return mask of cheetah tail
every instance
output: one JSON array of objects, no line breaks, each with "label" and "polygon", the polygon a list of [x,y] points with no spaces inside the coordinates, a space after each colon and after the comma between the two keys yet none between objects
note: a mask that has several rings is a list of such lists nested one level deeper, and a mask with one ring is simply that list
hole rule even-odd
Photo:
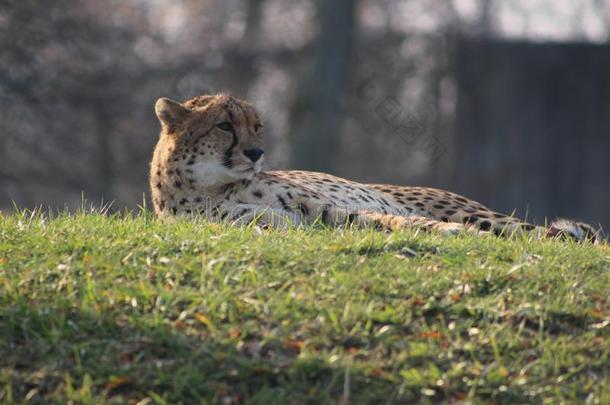
[{"label": "cheetah tail", "polygon": [[550,224],[547,229],[546,235],[550,237],[566,237],[577,241],[597,244],[604,240],[604,236],[601,229],[597,230],[590,225],[585,223],[566,219],[557,219]]}]

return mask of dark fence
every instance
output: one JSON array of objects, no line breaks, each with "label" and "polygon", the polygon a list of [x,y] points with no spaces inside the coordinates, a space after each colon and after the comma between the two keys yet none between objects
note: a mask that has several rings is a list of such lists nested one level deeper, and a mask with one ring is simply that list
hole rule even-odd
[{"label": "dark fence", "polygon": [[575,44],[544,44],[464,41],[458,48],[457,65],[458,98],[455,146],[455,171],[457,190],[495,208],[510,212],[515,208],[518,214],[539,221],[556,217],[568,217],[603,225],[607,232],[610,227],[610,46]]}]

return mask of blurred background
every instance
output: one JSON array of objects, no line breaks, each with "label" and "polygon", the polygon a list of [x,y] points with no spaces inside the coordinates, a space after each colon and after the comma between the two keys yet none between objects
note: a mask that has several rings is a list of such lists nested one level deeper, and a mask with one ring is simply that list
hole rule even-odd
[{"label": "blurred background", "polygon": [[148,193],[148,164],[160,130],[152,106],[160,96],[183,100],[199,94],[227,91],[250,100],[258,107],[266,125],[266,163],[268,169],[298,168],[325,171],[360,181],[435,186],[462,193],[494,208],[540,221],[559,215],[610,226],[610,0],[215,0],[44,0],[0,0],[0,210],[22,207],[77,208],[83,195],[91,202],[112,202],[115,210],[138,207]]}]

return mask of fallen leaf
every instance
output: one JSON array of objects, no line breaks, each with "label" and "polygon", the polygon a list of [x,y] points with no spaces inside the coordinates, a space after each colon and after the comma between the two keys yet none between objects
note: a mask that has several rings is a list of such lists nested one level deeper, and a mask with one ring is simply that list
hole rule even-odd
[{"label": "fallen leaf", "polygon": [[441,340],[443,337],[439,331],[432,331],[428,332],[421,332],[419,336],[422,339],[426,339]]},{"label": "fallen leaf", "polygon": [[509,370],[505,367],[500,367],[500,369],[498,371],[499,375],[503,377],[506,377],[510,375]]},{"label": "fallen leaf", "polygon": [[441,268],[437,265],[431,265],[426,268],[427,271],[434,273],[438,272],[440,269]]},{"label": "fallen leaf", "polygon": [[590,314],[594,317],[598,318],[602,318],[605,314],[605,312],[601,310],[595,308],[590,310]]},{"label": "fallen leaf", "polygon": [[216,329],[215,325],[213,324],[211,320],[204,315],[200,314],[194,314],[194,317],[200,322],[206,326],[212,331],[215,331]]},{"label": "fallen leaf", "polygon": [[386,374],[383,369],[379,368],[375,368],[369,372],[369,376],[379,378],[377,377],[382,377]]},{"label": "fallen leaf", "polygon": [[285,340],[284,339],[283,344],[284,349],[291,350],[300,353],[302,349],[303,345],[303,341],[299,340]]},{"label": "fallen leaf", "polygon": [[131,354],[129,353],[122,353],[119,358],[120,362],[123,364],[127,364],[132,362],[133,358]]},{"label": "fallen leaf", "polygon": [[105,388],[109,390],[113,390],[119,387],[126,385],[130,383],[130,381],[127,377],[123,376],[111,376],[108,382],[105,387]]},{"label": "fallen leaf", "polygon": [[603,337],[599,336],[598,336],[594,338],[593,337],[592,343],[597,346],[602,346],[605,344],[605,340]]},{"label": "fallen leaf", "polygon": [[456,293],[453,293],[450,297],[451,301],[454,303],[460,302],[462,298],[460,294]]}]

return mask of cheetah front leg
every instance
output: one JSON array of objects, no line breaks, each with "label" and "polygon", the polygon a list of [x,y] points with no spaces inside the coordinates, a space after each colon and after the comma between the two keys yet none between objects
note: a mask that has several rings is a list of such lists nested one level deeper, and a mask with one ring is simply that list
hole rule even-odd
[{"label": "cheetah front leg", "polygon": [[[464,232],[481,232],[474,228],[457,223],[436,221],[430,218],[419,216],[407,216],[391,215],[368,211],[351,211],[343,208],[330,205],[325,205],[320,207],[319,215],[309,222],[315,222],[318,218],[322,223],[336,227],[348,225],[352,225],[362,228],[371,228],[392,231],[402,229],[409,229],[439,232],[445,234],[456,234]],[[213,217],[228,221],[233,225],[243,226],[253,223],[263,227],[271,227],[277,229],[285,229],[303,224],[306,218],[301,214],[281,209],[251,204],[239,204],[228,210],[219,209]]]},{"label": "cheetah front leg", "polygon": [[269,227],[279,229],[286,229],[293,226],[299,226],[302,222],[302,218],[298,215],[285,210],[252,204],[239,204],[228,210],[219,209],[219,213],[216,216],[222,220],[227,220],[233,225],[241,226],[253,223],[263,227]]},{"label": "cheetah front leg", "polygon": [[457,223],[449,222],[443,222],[421,216],[407,216],[391,215],[367,211],[351,211],[338,207],[328,207],[323,209],[320,215],[322,222],[336,226],[347,224],[350,225],[355,225],[361,228],[370,228],[390,230],[409,229],[439,232],[445,234],[456,234],[465,232],[470,233],[480,233],[477,229]]},{"label": "cheetah front leg", "polygon": [[253,223],[263,227],[271,227],[277,229],[284,229],[309,223],[314,223],[318,220],[327,225],[337,227],[351,225],[361,228],[370,228],[393,231],[403,229],[409,229],[438,232],[445,234],[456,234],[464,232],[470,232],[481,233],[477,229],[457,223],[437,221],[433,219],[421,216],[405,216],[384,214],[370,211],[358,210],[354,211],[328,204],[319,205],[318,209],[305,215],[300,210],[292,211],[253,204],[239,204],[228,210],[221,208],[212,215],[213,219],[225,220],[234,225],[247,225]]}]

